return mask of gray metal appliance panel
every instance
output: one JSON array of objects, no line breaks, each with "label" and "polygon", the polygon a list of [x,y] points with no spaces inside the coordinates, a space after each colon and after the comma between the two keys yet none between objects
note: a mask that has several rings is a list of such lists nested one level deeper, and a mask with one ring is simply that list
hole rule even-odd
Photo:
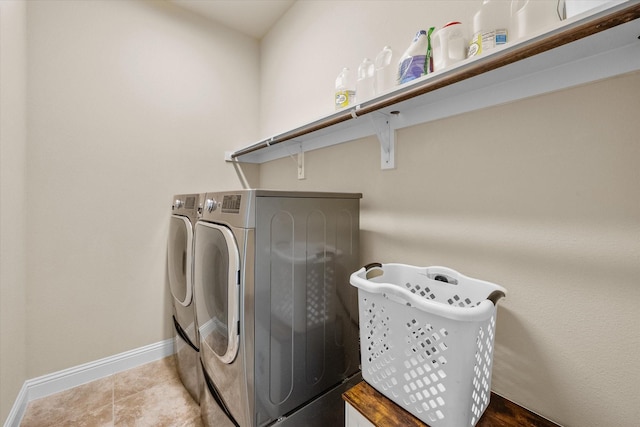
[{"label": "gray metal appliance panel", "polygon": [[289,197],[256,197],[255,276],[255,408],[257,425],[264,425],[278,417],[289,412],[338,384],[359,370],[357,290],[349,284],[349,275],[359,267],[359,194],[351,198]]},{"label": "gray metal appliance panel", "polygon": [[201,194],[182,194],[173,196],[172,200],[167,252],[167,283],[172,299],[172,312],[175,331],[174,340],[174,355],[179,376],[185,387],[195,400],[199,400],[200,377],[197,365],[199,360],[198,348],[199,344],[198,330],[195,317],[195,308],[193,303],[191,273],[193,225],[197,220],[201,211]]},{"label": "gray metal appliance panel", "polygon": [[290,414],[274,424],[273,427],[325,427],[329,426],[334,427],[343,426],[345,422],[345,405],[342,399],[342,394],[362,381],[362,376],[360,371],[359,371],[344,382],[331,389],[303,407]]},{"label": "gray metal appliance panel", "polygon": [[[248,228],[256,228],[256,209],[255,202],[257,198],[292,199],[362,199],[362,193],[303,192],[283,191],[274,190],[252,189],[244,189],[246,190],[213,192],[206,193],[200,202],[202,209],[202,219],[210,221],[223,223],[231,227]],[[210,201],[216,206],[211,209],[207,209],[207,204]],[[229,202],[230,206],[225,205]]]},{"label": "gray metal appliance panel", "polygon": [[174,360],[176,364],[176,369],[181,381],[186,389],[195,401],[199,403],[200,390],[202,381],[201,374],[199,352],[192,347],[177,333],[174,337]]}]

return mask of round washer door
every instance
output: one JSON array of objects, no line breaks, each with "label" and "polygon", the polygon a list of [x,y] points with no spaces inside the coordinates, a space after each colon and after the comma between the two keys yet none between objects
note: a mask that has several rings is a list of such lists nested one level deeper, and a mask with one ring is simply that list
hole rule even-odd
[{"label": "round washer door", "polygon": [[174,299],[180,304],[187,307],[192,301],[191,270],[193,245],[193,231],[191,223],[187,217],[172,215],[170,221],[167,258],[169,282],[170,291]]},{"label": "round washer door", "polygon": [[205,222],[198,222],[195,227],[194,264],[194,280],[196,312],[201,340],[201,350],[204,345],[211,351],[224,363],[228,364],[234,361],[238,351],[239,339],[239,272],[240,262],[238,249],[233,235],[230,229],[222,225]]}]

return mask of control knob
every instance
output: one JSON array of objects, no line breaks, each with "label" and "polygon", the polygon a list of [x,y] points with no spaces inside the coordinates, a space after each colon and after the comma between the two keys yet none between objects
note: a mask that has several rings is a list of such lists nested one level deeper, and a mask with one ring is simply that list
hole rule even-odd
[{"label": "control knob", "polygon": [[178,209],[182,207],[184,204],[182,200],[178,199],[177,198],[174,202],[174,206],[173,207],[174,209]]},{"label": "control knob", "polygon": [[215,200],[213,199],[206,199],[205,204],[205,208],[208,212],[212,212],[217,208],[217,204]]}]

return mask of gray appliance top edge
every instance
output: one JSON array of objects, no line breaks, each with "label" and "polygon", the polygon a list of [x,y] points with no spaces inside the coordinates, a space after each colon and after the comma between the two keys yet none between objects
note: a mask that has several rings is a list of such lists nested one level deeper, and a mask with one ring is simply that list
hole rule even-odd
[{"label": "gray appliance top edge", "polygon": [[217,191],[211,192],[220,194],[225,193],[229,194],[247,192],[253,192],[256,197],[277,197],[300,198],[332,198],[355,199],[362,199],[362,193],[349,193],[333,192],[311,191],[276,190],[264,189],[244,189],[242,190]]},{"label": "gray appliance top edge", "polygon": [[362,193],[350,193],[332,192],[310,191],[297,191],[275,190],[256,189],[256,197],[288,197],[297,198],[301,197],[310,198],[347,198],[351,199],[358,198],[358,199],[362,198]]}]

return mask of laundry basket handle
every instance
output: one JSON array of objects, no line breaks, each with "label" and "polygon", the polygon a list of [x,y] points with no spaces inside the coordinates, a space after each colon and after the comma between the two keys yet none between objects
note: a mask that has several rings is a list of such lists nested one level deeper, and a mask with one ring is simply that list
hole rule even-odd
[{"label": "laundry basket handle", "polygon": [[374,262],[372,263],[366,264],[364,267],[366,271],[368,271],[373,268],[382,268],[382,264],[378,262]]},{"label": "laundry basket handle", "polygon": [[365,277],[367,280],[378,276],[383,274],[383,266],[382,264],[377,262],[373,262],[373,263],[366,264],[363,268],[365,269]]},{"label": "laundry basket handle", "polygon": [[499,290],[496,290],[492,292],[491,293],[487,298],[489,300],[496,306],[498,302],[499,299],[504,297],[506,296],[504,292]]}]

